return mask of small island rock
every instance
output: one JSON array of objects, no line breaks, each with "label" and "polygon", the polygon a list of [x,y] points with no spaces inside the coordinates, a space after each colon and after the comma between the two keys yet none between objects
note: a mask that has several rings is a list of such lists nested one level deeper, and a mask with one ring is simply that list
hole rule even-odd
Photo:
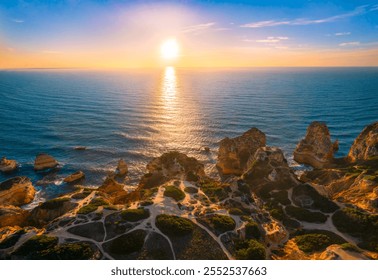
[{"label": "small island rock", "polygon": [[125,176],[128,172],[128,166],[126,162],[122,159],[120,159],[117,166],[116,171],[116,175],[119,176]]},{"label": "small island rock", "polygon": [[74,173],[65,178],[63,181],[67,183],[72,183],[76,182],[85,178],[85,174],[81,171],[78,171]]},{"label": "small island rock", "polygon": [[17,167],[18,165],[16,160],[11,160],[4,157],[0,160],[0,171],[5,173],[7,172],[11,172],[18,168]]},{"label": "small island rock", "polygon": [[58,164],[58,162],[51,156],[47,154],[39,154],[35,159],[34,165],[34,169],[37,171],[46,170],[46,169],[55,168]]},{"label": "small island rock", "polygon": [[0,205],[8,205],[19,206],[27,204],[33,201],[36,191],[31,182],[29,178],[25,177],[16,177],[9,179],[0,183]]},{"label": "small island rock", "polygon": [[355,140],[349,152],[348,157],[349,161],[367,160],[372,158],[378,156],[378,122],[374,122],[376,123],[371,124],[364,129]]}]

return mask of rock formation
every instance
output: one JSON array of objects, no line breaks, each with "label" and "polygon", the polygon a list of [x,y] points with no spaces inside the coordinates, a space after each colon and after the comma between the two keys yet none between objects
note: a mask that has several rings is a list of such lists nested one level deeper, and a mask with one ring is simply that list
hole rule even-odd
[{"label": "rock formation", "polygon": [[266,138],[265,134],[256,128],[252,128],[246,132],[242,135],[234,138],[226,138],[220,141],[218,157],[217,167],[221,174],[226,175],[241,175],[246,169],[249,158],[254,155],[257,149],[266,145]]},{"label": "rock formation", "polygon": [[378,121],[365,128],[355,140],[350,150],[347,158],[351,161],[367,160],[378,156]]},{"label": "rock formation", "polygon": [[195,181],[202,177],[205,177],[204,165],[194,158],[178,152],[177,151],[173,151],[164,154],[161,156],[152,160],[147,166],[149,173],[143,176],[138,187],[143,188],[150,188],[155,187],[169,180],[174,179],[179,179],[184,178],[190,181]]},{"label": "rock formation", "polygon": [[120,159],[117,166],[116,173],[117,176],[121,176],[121,177],[126,175],[128,172],[128,166],[126,162],[122,159]]},{"label": "rock formation", "polygon": [[255,152],[254,156],[250,158],[247,164],[247,170],[242,177],[257,193],[261,190],[267,191],[275,189],[287,189],[298,184],[297,180],[289,166],[281,150],[276,147],[262,147]]},{"label": "rock formation", "polygon": [[24,226],[29,215],[29,212],[21,209],[21,208],[13,206],[0,206],[0,229],[1,227],[10,226]]},{"label": "rock formation", "polygon": [[31,182],[29,178],[25,177],[15,177],[10,179],[9,179],[0,183],[0,205],[8,205],[19,206],[27,204],[31,202],[34,198],[36,191]]},{"label": "rock formation", "polygon": [[312,122],[307,129],[305,138],[300,141],[297,146],[294,152],[294,160],[300,163],[308,164],[315,168],[321,168],[333,162],[333,156],[334,152],[338,145],[337,142],[333,143],[331,141],[331,137],[328,128],[325,123],[316,122]]},{"label": "rock formation", "polygon": [[11,172],[17,169],[17,161],[15,160],[6,159],[4,156],[0,161],[0,171],[5,173],[7,172]]},{"label": "rock formation", "polygon": [[98,191],[107,195],[107,197],[113,204],[124,203],[124,199],[126,199],[128,194],[128,192],[124,190],[124,185],[117,182],[112,176],[108,176],[103,183],[98,189]]},{"label": "rock formation", "polygon": [[34,169],[37,171],[40,171],[48,169],[55,168],[58,164],[58,162],[51,156],[47,154],[39,154],[35,159],[34,165]]},{"label": "rock formation", "polygon": [[63,181],[67,183],[73,183],[81,180],[85,178],[85,174],[81,171],[78,171],[74,173],[65,178]]}]

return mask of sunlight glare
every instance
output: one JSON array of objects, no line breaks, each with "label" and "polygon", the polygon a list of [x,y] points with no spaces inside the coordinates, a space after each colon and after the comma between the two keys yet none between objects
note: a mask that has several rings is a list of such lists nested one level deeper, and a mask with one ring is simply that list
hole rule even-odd
[{"label": "sunlight glare", "polygon": [[175,59],[178,57],[179,51],[179,46],[176,40],[174,39],[170,39],[166,41],[161,45],[161,55],[163,59],[170,60]]}]

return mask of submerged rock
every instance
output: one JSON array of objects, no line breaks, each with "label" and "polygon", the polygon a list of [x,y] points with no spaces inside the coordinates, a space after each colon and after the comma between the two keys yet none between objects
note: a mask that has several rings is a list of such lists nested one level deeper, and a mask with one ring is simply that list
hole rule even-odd
[{"label": "submerged rock", "polygon": [[81,171],[78,171],[74,173],[65,178],[63,181],[67,183],[71,183],[76,182],[85,178],[85,174]]},{"label": "submerged rock", "polygon": [[58,162],[51,156],[47,154],[39,154],[35,159],[34,166],[34,170],[39,171],[54,168],[58,165]]},{"label": "submerged rock", "polygon": [[325,123],[317,122],[313,122],[308,126],[305,138],[300,141],[297,146],[294,152],[294,160],[300,163],[308,164],[315,168],[322,168],[332,162],[334,153],[335,150],[338,146],[337,142],[332,143],[330,134],[328,128]]},{"label": "submerged rock", "polygon": [[378,156],[378,122],[375,122],[364,129],[355,140],[349,152],[348,157],[349,161],[367,160]]},{"label": "submerged rock", "polygon": [[175,179],[185,179],[189,181],[196,181],[200,178],[205,177],[204,165],[194,158],[178,152],[176,150],[171,152],[165,153],[161,156],[152,160],[147,166],[149,173],[144,175],[141,179],[139,186],[141,188],[152,188],[160,185],[170,180]]},{"label": "submerged rock", "polygon": [[4,157],[0,160],[0,171],[5,173],[15,171],[13,170],[17,169],[18,165],[16,160],[11,160]]},{"label": "submerged rock", "polygon": [[265,134],[256,128],[252,128],[246,132],[242,135],[234,138],[226,138],[220,141],[220,145],[218,155],[217,167],[221,174],[226,175],[241,175],[245,171],[247,167],[247,163],[250,157],[254,155],[257,149],[266,145],[266,138]]},{"label": "submerged rock", "polygon": [[0,205],[8,205],[19,206],[27,204],[33,201],[36,191],[31,182],[29,178],[25,177],[16,177],[9,179],[0,183]]},{"label": "submerged rock", "polygon": [[128,166],[126,162],[122,159],[120,159],[117,166],[116,173],[117,176],[125,176],[128,172]]}]

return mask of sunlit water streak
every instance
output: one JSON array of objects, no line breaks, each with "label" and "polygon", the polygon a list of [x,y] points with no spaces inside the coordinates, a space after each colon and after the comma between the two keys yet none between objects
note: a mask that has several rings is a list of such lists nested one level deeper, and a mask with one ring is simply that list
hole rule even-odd
[{"label": "sunlit water streak", "polygon": [[[326,121],[334,138],[340,141],[339,156],[345,155],[356,136],[367,124],[378,120],[378,68],[251,69],[224,70],[186,70],[169,67],[158,71],[120,71],[116,72],[84,71],[0,71],[0,155],[16,159],[22,164],[18,173],[11,175],[0,174],[0,181],[15,175],[27,175],[36,183],[43,175],[34,173],[32,166],[35,155],[40,152],[46,152],[56,157],[63,167],[51,182],[57,182],[72,171],[83,170],[87,175],[86,185],[99,185],[108,172],[114,169],[119,158],[124,158],[130,165],[129,184],[135,184],[145,171],[145,166],[150,159],[170,150],[178,150],[195,157],[204,162],[208,173],[213,174],[219,140],[227,136],[234,137],[254,126],[258,127],[267,134],[268,144],[282,147],[289,159],[297,142],[304,134],[309,122],[316,120]],[[50,197],[69,190],[64,184],[47,183],[43,188],[39,186],[41,197]],[[209,146],[212,151],[209,155],[200,151],[202,146]],[[87,151],[74,150],[74,146],[87,146]]]}]

